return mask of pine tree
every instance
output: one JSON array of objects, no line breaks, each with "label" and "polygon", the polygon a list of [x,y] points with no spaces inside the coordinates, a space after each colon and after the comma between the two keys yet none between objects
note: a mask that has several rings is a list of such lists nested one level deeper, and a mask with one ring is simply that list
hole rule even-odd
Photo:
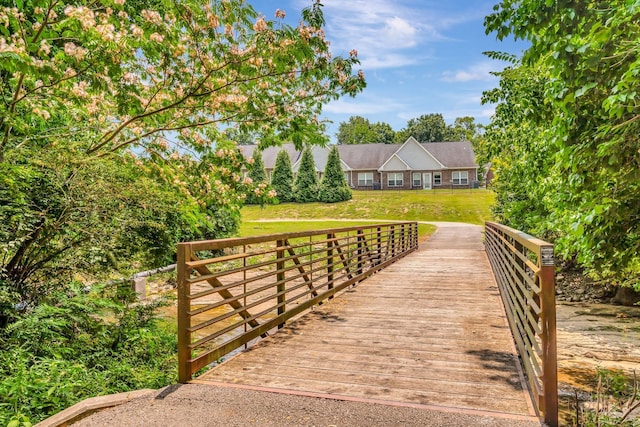
[{"label": "pine tree", "polygon": [[280,202],[290,202],[295,201],[294,186],[293,187],[294,180],[291,162],[289,156],[285,150],[281,150],[277,155],[272,177],[271,184],[273,188],[277,193],[277,197]]},{"label": "pine tree", "polygon": [[318,190],[318,180],[313,156],[310,148],[306,147],[303,151],[301,161],[295,181],[295,201],[301,203],[313,202],[318,200],[317,194]]},{"label": "pine tree", "polygon": [[[252,166],[248,171],[248,176],[253,182],[254,186],[258,189],[260,184],[267,184],[267,174],[262,157],[261,151],[256,149],[252,156],[253,162]],[[246,204],[257,204],[264,203],[264,195],[267,192],[260,188],[259,193],[253,192],[249,193],[245,201]]]},{"label": "pine tree", "polygon": [[346,182],[342,168],[339,153],[337,147],[334,146],[330,151],[328,157],[323,177],[321,181],[318,196],[319,201],[327,203],[332,203],[349,200],[352,198],[352,193]]}]

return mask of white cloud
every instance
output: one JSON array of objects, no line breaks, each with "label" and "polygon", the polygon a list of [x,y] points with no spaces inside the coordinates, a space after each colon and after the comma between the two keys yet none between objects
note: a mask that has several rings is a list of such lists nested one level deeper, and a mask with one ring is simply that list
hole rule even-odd
[{"label": "white cloud", "polygon": [[499,67],[495,61],[483,61],[472,65],[465,69],[453,71],[444,71],[442,74],[441,80],[447,82],[459,82],[482,81],[490,81],[497,80],[497,77],[491,74],[492,71],[498,71]]},{"label": "white cloud", "polygon": [[402,107],[400,104],[387,100],[381,101],[382,100],[354,101],[348,101],[344,99],[339,99],[328,104],[323,107],[323,113],[341,114],[358,115],[377,114],[395,111]]},{"label": "white cloud", "polygon": [[384,0],[323,0],[324,12],[327,23],[328,38],[332,41],[332,50],[340,56],[354,48],[358,51],[364,69],[396,68],[421,62],[424,58],[420,50],[427,50],[423,43],[433,40],[444,38],[431,22],[439,22],[434,13],[417,8],[415,1],[411,8],[403,0],[391,2]]}]

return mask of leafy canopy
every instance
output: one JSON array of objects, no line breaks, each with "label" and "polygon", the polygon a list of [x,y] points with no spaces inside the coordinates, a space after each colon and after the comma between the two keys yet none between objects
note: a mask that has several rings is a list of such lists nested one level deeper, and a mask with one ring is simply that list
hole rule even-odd
[{"label": "leafy canopy", "polygon": [[523,64],[527,67],[538,63],[548,77],[542,88],[545,109],[553,114],[541,114],[538,108],[525,112],[527,120],[550,131],[538,138],[539,144],[547,145],[551,164],[549,181],[554,183],[546,188],[550,214],[547,227],[558,232],[557,248],[566,257],[573,256],[597,276],[610,277],[621,283],[640,283],[640,196],[640,141],[640,107],[638,102],[637,83],[640,67],[636,54],[640,45],[639,2],[621,0],[576,2],[569,4],[539,0],[512,1],[504,0],[494,7],[494,12],[484,20],[487,31],[495,31],[500,39],[510,36],[531,41],[531,47],[524,53]]}]

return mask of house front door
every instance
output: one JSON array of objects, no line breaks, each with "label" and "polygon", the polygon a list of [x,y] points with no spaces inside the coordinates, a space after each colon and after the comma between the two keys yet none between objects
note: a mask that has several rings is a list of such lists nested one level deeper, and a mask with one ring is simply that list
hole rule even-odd
[{"label": "house front door", "polygon": [[427,190],[432,188],[432,174],[430,173],[423,173],[423,189]]}]

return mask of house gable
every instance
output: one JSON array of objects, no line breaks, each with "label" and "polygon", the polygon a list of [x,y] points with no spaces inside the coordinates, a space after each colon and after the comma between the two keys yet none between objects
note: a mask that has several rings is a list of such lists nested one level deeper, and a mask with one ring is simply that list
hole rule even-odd
[{"label": "house gable", "polygon": [[381,172],[386,171],[399,171],[410,170],[411,168],[404,160],[394,153],[378,170]]},{"label": "house gable", "polygon": [[424,147],[416,140],[412,137],[409,137],[401,147],[394,153],[403,160],[409,166],[411,170],[438,170],[443,169],[446,167],[439,161]]}]

